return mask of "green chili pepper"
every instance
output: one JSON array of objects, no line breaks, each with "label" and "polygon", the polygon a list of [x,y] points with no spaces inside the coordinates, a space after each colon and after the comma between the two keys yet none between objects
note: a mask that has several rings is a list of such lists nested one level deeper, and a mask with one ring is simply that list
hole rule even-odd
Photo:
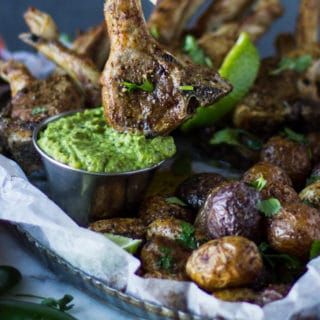
[{"label": "green chili pepper", "polygon": [[4,293],[10,289],[18,283],[22,277],[20,272],[16,268],[9,266],[0,266],[0,294]]},{"label": "green chili pepper", "polygon": [[45,305],[28,302],[12,300],[0,300],[0,319],[11,320],[77,320],[73,316],[53,308]]}]

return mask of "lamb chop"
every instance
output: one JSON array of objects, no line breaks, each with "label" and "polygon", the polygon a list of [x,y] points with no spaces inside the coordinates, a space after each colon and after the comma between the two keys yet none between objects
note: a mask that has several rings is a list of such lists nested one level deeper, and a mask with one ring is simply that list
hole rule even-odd
[{"label": "lamb chop", "polygon": [[319,4],[318,0],[302,0],[300,4],[300,8],[294,41],[287,35],[278,40],[277,47],[281,49],[281,53],[291,58],[296,58],[309,55],[312,59],[310,66],[304,72],[299,72],[292,70],[285,70],[275,74],[275,72],[281,59],[281,56],[265,59],[262,63],[259,75],[255,84],[249,93],[235,109],[233,117],[233,121],[236,126],[240,128],[252,131],[257,131],[272,132],[285,124],[290,126],[297,124],[303,130],[311,131],[317,129],[320,118],[320,97],[319,93],[320,69],[320,45],[317,41],[318,37],[319,15]]},{"label": "lamb chop", "polygon": [[[228,21],[220,25],[213,31],[204,33],[197,41],[198,44],[212,60],[215,67],[219,67],[221,64],[225,56],[234,44],[241,32],[247,32],[253,42],[257,42],[262,35],[267,31],[272,24],[274,20],[278,18],[283,13],[283,9],[279,1],[280,0],[258,0],[254,5],[251,11],[245,15],[240,15],[237,19]],[[233,3],[227,2],[227,7]]]},{"label": "lamb chop", "polygon": [[194,27],[192,28],[191,33],[198,37],[206,33],[214,31],[223,25],[230,22],[234,21],[239,20],[242,15],[247,8],[252,4],[253,0],[231,0],[227,1],[221,0],[214,0],[210,5],[202,14],[198,19]]},{"label": "lamb chop", "polygon": [[103,22],[98,25],[91,28],[84,32],[79,34],[77,38],[73,41],[71,49],[81,55],[84,55],[89,57],[94,63],[98,70],[102,70],[106,62],[109,55],[110,46],[108,34],[106,24]]},{"label": "lamb chop", "polygon": [[37,9],[33,7],[29,7],[27,11],[25,12],[24,17],[24,18],[32,33],[37,36],[46,39],[51,40],[55,39],[55,40],[59,38],[59,31],[57,26],[55,22],[50,15]]},{"label": "lamb chop", "polygon": [[47,39],[30,33],[20,34],[20,37],[23,41],[37,49],[63,69],[69,74],[78,87],[86,95],[86,107],[94,107],[101,104],[101,88],[99,80],[100,76],[100,72],[91,60],[91,59],[83,55],[77,53],[71,49],[67,48],[56,39]]},{"label": "lamb chop", "polygon": [[[92,60],[99,70],[102,69],[107,59],[109,52],[109,41],[105,23],[103,22],[96,26],[89,28],[86,32],[80,32],[72,44],[71,49],[81,56],[87,56]],[[29,7],[25,13],[24,18],[32,34],[37,36],[37,37],[49,40],[59,40],[59,30],[53,18],[47,13],[32,7]]]},{"label": "lamb chop", "polygon": [[49,116],[57,114],[66,111],[79,108],[84,102],[84,97],[74,84],[68,75],[56,75],[45,80],[38,80],[34,78],[23,64],[13,60],[7,61],[0,61],[0,78],[4,79],[10,84],[11,92],[11,99],[7,107],[3,109],[0,119],[0,143],[22,167],[28,174],[41,168],[41,162],[32,144],[32,131],[37,123]]},{"label": "lamb chop", "polygon": [[206,0],[163,0],[156,7],[152,13],[148,21],[148,26],[151,31],[154,27],[159,35],[158,39],[160,42],[171,45],[173,41],[176,41],[180,39],[182,33],[193,14],[196,12],[205,1]]},{"label": "lamb chop", "polygon": [[134,0],[106,0],[105,5],[105,17],[109,34],[111,46],[110,55],[101,78],[102,86],[102,99],[105,112],[108,123],[117,130],[140,133],[150,137],[158,135],[165,135],[176,128],[195,113],[196,107],[210,105],[218,99],[225,95],[231,90],[231,86],[215,72],[207,68],[201,68],[185,61],[179,61],[170,53],[161,47],[151,35],[146,25],[142,12],[140,1]]}]

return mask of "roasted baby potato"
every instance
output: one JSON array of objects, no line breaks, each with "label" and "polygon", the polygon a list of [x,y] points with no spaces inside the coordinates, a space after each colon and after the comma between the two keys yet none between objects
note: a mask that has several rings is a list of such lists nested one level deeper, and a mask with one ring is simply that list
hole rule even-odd
[{"label": "roasted baby potato", "polygon": [[318,180],[313,183],[305,187],[299,194],[299,196],[303,202],[305,202],[311,205],[319,210],[320,208],[320,180]]},{"label": "roasted baby potato", "polygon": [[213,291],[217,289],[240,286],[244,286],[252,283],[262,270],[263,264],[259,251],[255,243],[246,238],[239,236],[229,236],[207,242],[194,251],[193,251],[186,264],[186,271],[189,277],[202,288],[209,291]]},{"label": "roasted baby potato", "polygon": [[302,144],[288,139],[281,136],[272,136],[263,147],[260,154],[260,161],[268,162],[280,167],[287,172],[293,183],[294,187],[299,189],[304,183],[306,178],[309,174],[311,169],[311,163],[308,148],[305,144]]},{"label": "roasted baby potato", "polygon": [[309,254],[312,243],[316,240],[320,240],[320,212],[316,209],[309,206],[301,202],[294,202],[296,203],[284,204],[279,212],[274,217],[270,218],[267,224],[267,237],[269,243],[273,249],[279,252],[284,253],[300,258],[305,259],[309,257]]},{"label": "roasted baby potato", "polygon": [[166,217],[173,217],[187,221],[193,220],[191,211],[186,208],[172,202],[169,200],[173,197],[161,195],[153,195],[146,198],[143,202],[139,210],[138,215],[144,222],[147,225],[153,221],[159,218]]},{"label": "roasted baby potato", "polygon": [[259,161],[261,162],[258,162],[250,168],[244,173],[241,180],[249,184],[258,179],[262,176],[266,181],[266,186],[267,188],[269,184],[275,183],[280,184],[285,184],[291,186],[292,186],[292,182],[285,170],[271,163],[267,162]]},{"label": "roasted baby potato", "polygon": [[172,275],[178,275],[179,279],[183,273],[185,275],[185,279],[187,279],[185,271],[185,265],[189,256],[190,256],[191,250],[185,248],[185,246],[179,244],[179,242],[160,237],[155,237],[155,238],[148,240],[141,250],[140,257],[142,265],[142,269],[144,273],[151,274],[162,274],[163,278],[172,278]]},{"label": "roasted baby potato", "polygon": [[214,173],[199,173],[191,176],[181,183],[176,192],[177,196],[195,210],[199,210],[201,206],[202,206],[209,191],[218,185],[225,180],[221,175]]},{"label": "roasted baby potato", "polygon": [[259,192],[254,188],[245,183],[237,181],[223,183],[209,193],[204,204],[198,214],[195,222],[195,226],[202,230],[206,230],[207,234],[210,239],[214,239],[231,235],[240,235],[256,241],[260,238],[262,218],[257,206],[260,196]]},{"label": "roasted baby potato", "polygon": [[141,239],[145,237],[145,226],[141,219],[133,218],[111,218],[109,219],[105,219],[94,222],[89,225],[89,229],[97,232],[104,233],[110,233],[114,234],[128,237],[136,239]]}]

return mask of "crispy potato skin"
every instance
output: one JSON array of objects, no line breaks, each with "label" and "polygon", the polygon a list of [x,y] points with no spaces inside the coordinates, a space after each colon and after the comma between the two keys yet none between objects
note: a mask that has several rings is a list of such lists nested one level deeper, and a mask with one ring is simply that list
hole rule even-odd
[{"label": "crispy potato skin", "polygon": [[305,187],[299,194],[300,199],[303,201],[308,201],[306,202],[313,204],[311,205],[319,210],[320,208],[320,180],[318,180],[313,183]]},{"label": "crispy potato skin", "polygon": [[94,222],[89,225],[89,229],[97,232],[104,233],[110,233],[114,234],[128,237],[136,239],[141,239],[145,237],[145,226],[141,219],[133,218],[111,218],[109,219],[105,219],[99,220]]},{"label": "crispy potato skin", "polygon": [[186,271],[190,278],[202,288],[211,292],[217,289],[230,287],[243,286],[252,283],[262,270],[263,264],[258,248],[253,242],[243,237],[237,236],[228,236],[205,243],[192,253],[187,262],[186,267]]},{"label": "crispy potato skin", "polygon": [[315,240],[320,240],[320,212],[316,209],[308,206],[301,202],[295,202],[297,203],[285,204],[277,215],[272,218],[270,218],[267,227],[267,233],[268,241],[275,250],[282,253],[286,253],[303,259],[307,259],[309,254],[310,248],[312,244]]},{"label": "crispy potato skin", "polygon": [[260,161],[254,165],[245,172],[242,177],[242,181],[243,181],[249,184],[254,181],[258,179],[262,176],[267,182],[266,187],[270,184],[275,183],[280,184],[284,184],[292,186],[292,182],[287,173],[281,168],[271,163]]},{"label": "crispy potato skin", "polygon": [[262,217],[257,207],[257,203],[260,198],[259,192],[254,188],[245,183],[237,181],[233,181],[231,182],[223,182],[209,193],[204,204],[199,212],[195,222],[195,226],[202,230],[206,230],[209,239],[215,239],[225,236],[236,235],[243,236],[256,241],[260,238],[261,230]]},{"label": "crispy potato skin", "polygon": [[195,210],[199,210],[203,204],[207,195],[211,189],[215,187],[221,183],[226,180],[221,175],[214,173],[199,173],[191,176],[181,183],[176,192],[177,196]]},{"label": "crispy potato skin", "polygon": [[155,220],[159,218],[172,217],[184,220],[189,222],[193,220],[191,211],[184,207],[182,207],[176,204],[168,203],[166,200],[166,196],[156,194],[148,197],[144,200],[139,210],[138,215],[144,222],[147,226],[148,225]]},{"label": "crispy potato skin", "polygon": [[268,162],[280,167],[287,172],[293,183],[294,187],[299,189],[303,184],[306,178],[309,174],[311,169],[311,164],[308,149],[306,145],[298,143],[294,141],[284,138],[280,136],[272,136],[263,147],[260,154],[260,161]]}]

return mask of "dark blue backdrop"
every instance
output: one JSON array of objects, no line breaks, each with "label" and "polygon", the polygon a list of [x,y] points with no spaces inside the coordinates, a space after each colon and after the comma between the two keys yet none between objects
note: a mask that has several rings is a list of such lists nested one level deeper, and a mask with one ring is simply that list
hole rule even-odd
[{"label": "dark blue backdrop", "polygon": [[[84,30],[91,26],[95,25],[103,20],[103,6],[104,0],[0,0],[0,33],[8,45],[9,49],[14,50],[23,49],[30,50],[30,48],[22,43],[18,38],[19,33],[28,31],[22,16],[29,6],[33,6],[39,9],[50,13],[56,21],[60,31],[68,33],[72,36],[78,30]],[[273,42],[276,34],[280,32],[286,32],[294,30],[295,19],[297,11],[297,6],[300,0],[280,0],[286,9],[285,15],[280,19],[274,23],[269,33],[260,40],[258,44],[259,49],[262,56],[273,54]],[[152,9],[152,4],[147,0],[141,0],[147,17]]]}]

